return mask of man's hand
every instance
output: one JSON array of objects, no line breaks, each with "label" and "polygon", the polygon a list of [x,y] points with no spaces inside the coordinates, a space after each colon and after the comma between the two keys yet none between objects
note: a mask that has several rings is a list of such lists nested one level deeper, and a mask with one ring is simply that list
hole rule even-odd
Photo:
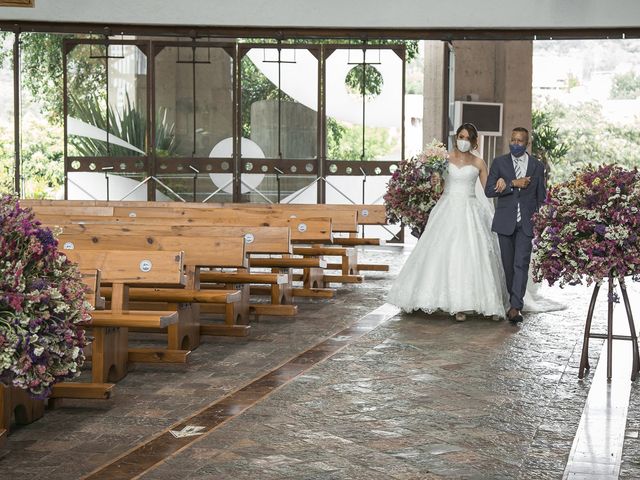
[{"label": "man's hand", "polygon": [[506,188],[506,183],[504,179],[503,178],[499,178],[496,183],[495,190],[498,193],[502,193]]},{"label": "man's hand", "polygon": [[531,181],[531,177],[522,177],[512,181],[512,186],[514,187],[524,189],[522,188],[527,188]]}]

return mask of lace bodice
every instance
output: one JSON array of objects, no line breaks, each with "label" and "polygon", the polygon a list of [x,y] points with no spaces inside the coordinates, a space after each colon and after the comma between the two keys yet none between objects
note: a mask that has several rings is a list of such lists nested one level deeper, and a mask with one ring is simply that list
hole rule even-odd
[{"label": "lace bodice", "polygon": [[459,167],[449,162],[448,171],[445,180],[444,195],[463,196],[476,197],[475,189],[479,174],[479,170],[473,165],[467,165]]}]

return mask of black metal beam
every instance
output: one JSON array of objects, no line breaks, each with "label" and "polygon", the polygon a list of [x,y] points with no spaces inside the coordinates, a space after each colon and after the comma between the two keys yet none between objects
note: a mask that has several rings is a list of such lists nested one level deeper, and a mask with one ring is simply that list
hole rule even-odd
[{"label": "black metal beam", "polygon": [[179,37],[237,38],[310,39],[326,38],[364,40],[387,39],[410,40],[518,40],[603,39],[609,38],[616,39],[640,38],[640,27],[636,25],[607,28],[596,27],[590,28],[533,28],[523,29],[501,28],[400,28],[368,28],[362,27],[344,28],[313,27],[315,28],[291,27],[203,26],[149,25],[81,23],[37,22],[10,20],[0,20],[0,30],[11,31],[59,33],[102,33],[107,29],[115,34],[134,35],[155,35]]}]

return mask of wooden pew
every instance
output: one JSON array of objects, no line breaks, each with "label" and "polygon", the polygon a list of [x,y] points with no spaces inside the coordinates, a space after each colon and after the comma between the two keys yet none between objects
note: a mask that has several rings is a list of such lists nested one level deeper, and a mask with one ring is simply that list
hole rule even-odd
[{"label": "wooden pew", "polygon": [[[332,231],[337,232],[347,232],[348,236],[334,236],[332,241],[336,246],[351,247],[361,245],[379,245],[385,242],[377,238],[358,238],[356,234],[359,225],[386,225],[386,213],[384,205],[333,204],[329,205],[315,204],[248,204],[193,203],[118,201],[107,202],[95,201],[63,201],[57,204],[68,214],[74,213],[86,216],[100,208],[106,209],[102,213],[107,216],[111,211],[107,209],[112,207],[114,216],[153,217],[160,215],[170,215],[174,218],[189,218],[195,221],[199,218],[210,218],[212,210],[223,209],[234,211],[248,218],[258,212],[267,219],[274,214],[281,217],[297,218],[302,216],[308,220],[316,216],[330,217],[332,221]],[[328,281],[357,282],[363,280],[357,276],[360,271],[388,271],[389,265],[373,264],[357,264],[357,253],[347,250],[340,254],[336,251],[328,251],[327,256],[336,254],[341,257],[340,263],[328,263],[327,268],[341,270],[341,276],[329,276]],[[42,213],[55,211],[56,204],[51,201],[34,201],[33,206],[42,208]],[[291,225],[294,229],[294,241],[301,242],[312,240],[295,233],[296,225]],[[316,247],[329,242],[313,242]],[[353,220],[354,214],[356,218],[355,224]],[[95,209],[85,211],[82,209]]]},{"label": "wooden pew", "polygon": [[[373,238],[357,238],[358,225],[386,225],[386,213],[383,205],[352,205],[268,204],[204,204],[184,203],[178,204],[166,202],[141,203],[136,201],[134,205],[124,205],[120,206],[121,202],[113,206],[114,216],[149,217],[156,217],[162,214],[176,218],[209,219],[215,216],[219,218],[224,214],[216,212],[216,209],[225,209],[245,218],[258,212],[267,219],[273,216],[309,219],[317,217],[327,217],[331,219],[333,233],[347,233],[349,237],[333,236],[332,243],[341,245],[343,249],[327,250],[319,255],[342,257],[339,264],[333,263],[328,264],[328,268],[341,270],[341,275],[327,275],[327,281],[343,283],[360,283],[363,279],[358,275],[360,270],[369,270],[388,271],[388,265],[357,264],[357,252],[345,247],[361,245],[380,245],[382,240]],[[299,254],[306,255],[300,249]],[[316,244],[316,248],[322,247]]]},{"label": "wooden pew", "polygon": [[[291,229],[285,226],[277,227],[209,224],[205,222],[201,223],[188,223],[178,224],[170,218],[158,219],[124,219],[126,223],[110,221],[108,217],[101,218],[76,216],[72,217],[43,215],[37,216],[44,224],[68,234],[111,235],[135,235],[158,236],[170,234],[178,236],[189,235],[200,235],[205,236],[243,234],[247,243],[247,251],[251,254],[249,267],[269,268],[289,277],[291,268],[302,268],[307,279],[301,288],[294,288],[289,281],[285,284],[279,283],[281,277],[274,275],[270,282],[270,291],[265,293],[271,296],[273,304],[276,298],[280,298],[279,304],[290,304],[292,296],[308,296],[322,298],[333,298],[336,290],[324,288],[323,279],[327,262],[319,258],[311,259],[304,259],[289,257],[292,252],[291,239]],[[305,225],[307,237],[320,241],[330,238],[330,221],[317,219]],[[270,306],[255,305],[251,307],[255,314],[279,314]],[[253,256],[258,254],[281,255],[288,260],[277,258],[264,259]],[[258,287],[251,287],[252,292],[266,294]],[[281,314],[290,315],[294,313],[281,310]]]},{"label": "wooden pew", "polygon": [[[87,216],[79,214],[56,216],[39,213],[41,208],[35,208],[39,219],[46,224],[72,223],[86,225],[117,224],[127,228],[132,225],[184,225],[213,226],[236,225],[240,222],[266,226],[285,225],[290,227],[292,242],[310,244],[316,249],[306,249],[300,246],[292,253],[309,257],[336,256],[341,257],[340,269],[342,275],[333,275],[307,269],[327,269],[326,261],[310,267],[306,261],[290,268],[303,268],[307,278],[315,277],[313,282],[306,281],[304,286],[307,290],[323,287],[326,282],[347,283],[362,283],[362,277],[357,274],[357,253],[354,249],[326,247],[333,242],[332,230],[335,216],[330,218],[297,217],[287,212],[281,213],[266,210],[261,212],[252,207],[246,211],[242,208],[205,210],[199,209],[185,210],[165,209],[165,215],[160,217],[160,210],[154,207],[142,208],[137,209],[134,216],[129,217]],[[342,212],[340,219],[343,231],[357,231],[356,212]]]},{"label": "wooden pew", "polygon": [[[200,344],[200,334],[244,336],[248,335],[249,291],[243,287],[224,290],[200,290],[201,271],[203,267],[231,268],[245,270],[248,264],[245,248],[245,238],[238,235],[232,237],[149,235],[109,235],[63,232],[58,236],[60,244],[64,250],[74,249],[91,250],[97,249],[108,250],[122,249],[133,250],[183,251],[185,272],[187,282],[184,289],[132,288],[129,292],[130,308],[135,309],[178,309],[179,321],[168,327],[168,349],[173,350],[193,350]],[[201,325],[199,308],[203,304],[219,305],[218,311],[225,314],[226,324]],[[111,288],[103,288],[106,297],[111,298]]]},{"label": "wooden pew", "polygon": [[[61,400],[65,398],[86,399],[106,399],[110,398],[114,387],[113,383],[77,382],[69,382],[63,381],[54,385],[52,392],[49,398],[48,406],[53,409],[61,404]],[[85,298],[94,309],[105,309],[105,300],[101,295],[100,288],[101,276],[99,270],[92,270],[80,269],[83,282],[88,289],[85,293]],[[85,350],[85,355],[91,351],[90,343]]]},{"label": "wooden pew", "polygon": [[208,216],[197,217],[171,216],[171,212],[167,211],[164,215],[132,217],[124,216],[95,216],[76,213],[67,215],[54,213],[55,209],[34,206],[33,209],[38,220],[47,225],[59,223],[66,224],[70,223],[83,224],[114,224],[177,225],[245,226],[258,227],[290,227],[291,242],[301,243],[320,242],[330,244],[332,240],[332,224],[330,218],[318,217],[297,217],[293,218],[275,215],[265,216],[257,212],[240,215],[236,212],[217,210],[220,214],[214,217]]},{"label": "wooden pew", "polygon": [[[334,235],[332,243],[346,248],[361,245],[380,245],[384,243],[380,238],[357,238],[358,225],[387,225],[385,206],[383,205],[330,204],[332,205],[314,204],[203,204],[185,203],[177,204],[168,202],[156,203],[149,203],[134,202],[135,205],[121,205],[124,201],[112,205],[114,209],[114,216],[155,217],[163,212],[179,218],[211,218],[215,213],[214,209],[226,209],[244,216],[248,213],[259,212],[268,216],[274,214],[291,218],[301,218],[327,217],[331,218],[333,233],[348,233],[348,237]],[[328,276],[329,281],[348,283],[358,283],[362,281],[357,274],[362,270],[388,271],[389,265],[357,264],[357,251],[343,250],[329,250],[322,255],[341,257],[341,263],[329,263],[327,268],[341,270],[341,276]]]},{"label": "wooden pew", "polygon": [[186,281],[183,272],[183,252],[140,251],[76,250],[69,250],[64,253],[72,261],[79,264],[81,268],[100,270],[102,281],[112,284],[111,310],[95,310],[92,314],[92,325],[94,340],[91,345],[92,379],[94,383],[114,382],[126,376],[128,363],[137,361],[158,362],[166,361],[184,363],[190,352],[179,350],[150,349],[142,348],[136,349],[128,347],[128,327],[151,327],[164,328],[178,321],[177,311],[129,311],[128,306],[128,291],[131,286],[183,287]]},{"label": "wooden pew", "polygon": [[44,416],[44,400],[36,400],[30,397],[27,391],[14,387],[10,387],[0,384],[0,448],[3,446],[10,431],[12,415],[17,425],[25,425],[33,422]]}]

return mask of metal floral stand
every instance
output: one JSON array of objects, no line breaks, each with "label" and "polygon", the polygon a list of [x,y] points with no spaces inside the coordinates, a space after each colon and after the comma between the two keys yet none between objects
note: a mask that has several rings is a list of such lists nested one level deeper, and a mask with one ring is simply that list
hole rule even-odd
[{"label": "metal floral stand", "polygon": [[609,382],[612,377],[612,350],[613,340],[628,340],[632,342],[632,360],[631,381],[635,380],[640,369],[640,357],[638,347],[638,342],[630,304],[626,288],[624,281],[624,277],[618,278],[621,292],[628,320],[630,335],[613,335],[613,318],[615,275],[608,276],[608,306],[607,329],[607,333],[591,333],[591,325],[597,296],[601,286],[601,282],[596,283],[591,299],[587,315],[582,352],[578,377],[582,379],[585,373],[590,367],[588,360],[589,338],[607,339],[607,378]]}]

